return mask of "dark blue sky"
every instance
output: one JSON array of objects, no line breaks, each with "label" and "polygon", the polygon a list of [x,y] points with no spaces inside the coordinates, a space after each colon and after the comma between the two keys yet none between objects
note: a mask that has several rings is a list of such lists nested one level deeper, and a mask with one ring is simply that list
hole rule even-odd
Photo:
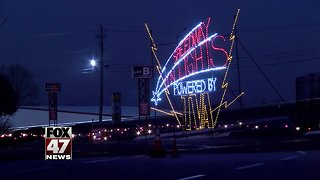
[{"label": "dark blue sky", "polygon": [[[31,69],[42,88],[45,82],[62,82],[62,91],[59,95],[59,102],[63,104],[98,105],[98,73],[81,74],[81,69],[89,67],[89,59],[93,57],[99,58],[97,38],[98,25],[103,24],[105,30],[105,62],[111,66],[105,71],[105,103],[109,105],[111,92],[118,91],[122,93],[125,104],[136,104],[137,88],[136,80],[131,78],[131,66],[136,65],[146,65],[150,64],[149,40],[144,29],[144,22],[148,22],[153,29],[155,41],[159,43],[175,42],[178,35],[184,35],[194,26],[208,17],[212,17],[211,33],[229,34],[233,20],[233,16],[237,8],[241,9],[238,25],[238,37],[268,76],[285,100],[290,101],[295,100],[295,77],[313,72],[319,72],[320,62],[320,19],[318,13],[320,2],[316,0],[303,1],[291,0],[272,1],[268,0],[251,1],[247,0],[228,1],[180,0],[175,1],[167,0],[158,1],[142,0],[137,1],[125,0],[110,1],[100,0],[49,0],[45,1],[31,0],[6,0],[1,8],[1,18],[8,17],[7,23],[0,28],[0,63],[11,64],[21,64]],[[276,94],[240,46],[239,50],[242,86],[245,92],[244,103],[250,105],[280,101]],[[164,62],[176,46],[159,47],[159,56]],[[230,75],[230,80],[233,89],[237,90],[236,69],[234,65]],[[43,89],[41,96],[42,105],[47,103],[47,98]]]}]

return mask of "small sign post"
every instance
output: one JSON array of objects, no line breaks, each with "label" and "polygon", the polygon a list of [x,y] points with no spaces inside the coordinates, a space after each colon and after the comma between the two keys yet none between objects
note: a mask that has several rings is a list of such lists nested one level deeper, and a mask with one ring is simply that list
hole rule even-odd
[{"label": "small sign post", "polygon": [[146,116],[144,117],[150,118],[150,105],[149,98],[150,100],[149,91],[149,78],[151,78],[152,71],[150,66],[134,66],[132,70],[133,70],[132,73],[133,78],[137,78],[138,80],[138,98],[139,116],[139,120],[141,116]]},{"label": "small sign post", "polygon": [[57,124],[57,92],[59,92],[61,91],[61,87],[60,83],[46,83],[45,86],[45,91],[48,92],[48,97],[49,103],[48,107],[49,115],[49,126],[51,126],[51,121],[53,121],[53,126],[56,126]]},{"label": "small sign post", "polygon": [[116,92],[112,94],[112,120],[113,124],[120,124],[121,122],[121,94],[118,92]]}]

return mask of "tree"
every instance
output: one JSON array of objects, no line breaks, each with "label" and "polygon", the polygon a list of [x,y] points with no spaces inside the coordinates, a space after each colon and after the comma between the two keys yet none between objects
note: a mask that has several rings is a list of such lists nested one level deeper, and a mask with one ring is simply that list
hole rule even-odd
[{"label": "tree", "polygon": [[9,66],[9,71],[8,75],[11,80],[11,83],[14,89],[14,90],[18,95],[18,105],[37,105],[39,101],[39,96],[40,90],[39,86],[33,77],[32,73],[26,68],[20,65],[14,65],[10,67]]},{"label": "tree", "polygon": [[38,84],[35,80],[30,70],[20,65],[13,65],[9,66],[5,65],[0,65],[0,72],[2,72],[9,77],[11,85],[18,96],[18,106],[23,105],[37,105],[39,104],[39,100],[40,88]]},{"label": "tree", "polygon": [[17,110],[18,95],[15,92],[10,82],[10,79],[6,76],[2,74],[0,74],[0,133],[3,133],[4,130],[8,129],[9,126],[8,123],[9,116],[12,116]]},{"label": "tree", "polygon": [[14,114],[17,110],[17,95],[11,85],[9,78],[4,75],[0,74],[0,116],[10,115]]}]

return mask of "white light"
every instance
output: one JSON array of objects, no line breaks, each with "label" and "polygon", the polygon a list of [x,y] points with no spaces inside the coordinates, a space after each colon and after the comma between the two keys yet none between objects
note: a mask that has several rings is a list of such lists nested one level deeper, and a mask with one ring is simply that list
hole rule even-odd
[{"label": "white light", "polygon": [[[168,59],[163,68],[162,73],[164,72],[165,68],[169,62],[171,58],[180,45],[185,41],[185,38],[186,40],[191,33],[192,33],[200,27],[203,23],[204,22],[201,22],[195,27],[186,35],[185,36],[178,44],[178,45]],[[160,80],[159,78],[158,83]],[[158,87],[158,84],[157,85]]]},{"label": "white light", "polygon": [[179,81],[174,83],[173,86],[174,87],[173,90],[175,96],[177,95],[181,96],[182,95],[198,93],[207,92],[216,91],[216,86],[215,86],[217,78],[210,78],[206,79],[197,80],[189,81]]},{"label": "white light", "polygon": [[257,125],[256,124],[255,129],[258,129],[260,127]]},{"label": "white light", "polygon": [[148,134],[151,134],[152,131],[150,130],[148,130]]},{"label": "white light", "polygon": [[241,122],[239,122],[240,127],[243,123]]},{"label": "white light", "polygon": [[285,125],[285,128],[288,128],[288,125]]},{"label": "white light", "polygon": [[296,130],[299,131],[300,129],[300,127],[296,127]]},{"label": "white light", "polygon": [[229,125],[224,125],[224,128],[227,128],[228,126]]},{"label": "white light", "polygon": [[90,62],[91,66],[94,68],[96,66],[96,62],[93,58]]},{"label": "white light", "polygon": [[137,135],[139,136],[140,135],[140,131],[137,131]]},{"label": "white light", "polygon": [[166,124],[166,127],[169,127],[169,124]]},{"label": "white light", "polygon": [[155,94],[159,97],[161,94],[175,83],[183,80],[192,76],[196,76],[195,75],[207,72],[214,71],[223,70],[227,68],[224,66],[222,67],[217,67],[206,69],[199,71],[194,72],[182,77],[175,81],[170,83],[170,84],[165,87],[157,94]]},{"label": "white light", "polygon": [[105,142],[107,139],[107,137],[104,137]]},{"label": "white light", "polygon": [[[177,66],[189,55],[199,46],[200,46],[206,42],[210,41],[213,37],[217,36],[217,33],[215,33],[215,34],[204,40],[199,43],[194,47],[190,48],[178,61],[176,61],[171,69],[167,74],[165,78],[163,78],[163,80],[159,87],[155,90],[158,90],[159,91],[169,77],[169,76],[171,73],[175,68]],[[174,82],[180,81],[178,80]],[[161,77],[157,78],[160,79],[160,78]]]},{"label": "white light", "polygon": [[177,129],[178,128],[181,126],[177,125]]}]

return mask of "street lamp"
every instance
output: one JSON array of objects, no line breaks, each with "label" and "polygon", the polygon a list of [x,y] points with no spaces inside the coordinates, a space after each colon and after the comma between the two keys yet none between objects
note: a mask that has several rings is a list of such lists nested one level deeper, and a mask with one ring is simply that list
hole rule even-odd
[{"label": "street lamp", "polygon": [[100,65],[99,69],[100,73],[100,81],[99,85],[100,87],[99,106],[99,120],[100,124],[102,122],[103,106],[103,68],[106,68],[110,66],[108,65],[104,65],[104,62],[100,60],[98,63],[93,57],[90,61],[91,67],[91,71],[95,70],[95,67],[98,65]]},{"label": "street lamp", "polygon": [[[100,87],[100,91],[99,95],[100,93],[99,100],[99,120],[100,124],[102,121],[103,105],[103,68],[106,67],[107,67],[107,65],[105,66],[104,67],[103,62],[104,61],[100,60],[99,64],[100,66],[100,70],[99,68],[100,74],[100,84],[99,82]],[[95,67],[98,65],[96,60],[93,57],[90,61],[91,66],[91,70],[95,70]]]},{"label": "street lamp", "polygon": [[91,59],[90,62],[91,65],[93,69],[95,68],[96,64],[96,60],[95,59]]}]

